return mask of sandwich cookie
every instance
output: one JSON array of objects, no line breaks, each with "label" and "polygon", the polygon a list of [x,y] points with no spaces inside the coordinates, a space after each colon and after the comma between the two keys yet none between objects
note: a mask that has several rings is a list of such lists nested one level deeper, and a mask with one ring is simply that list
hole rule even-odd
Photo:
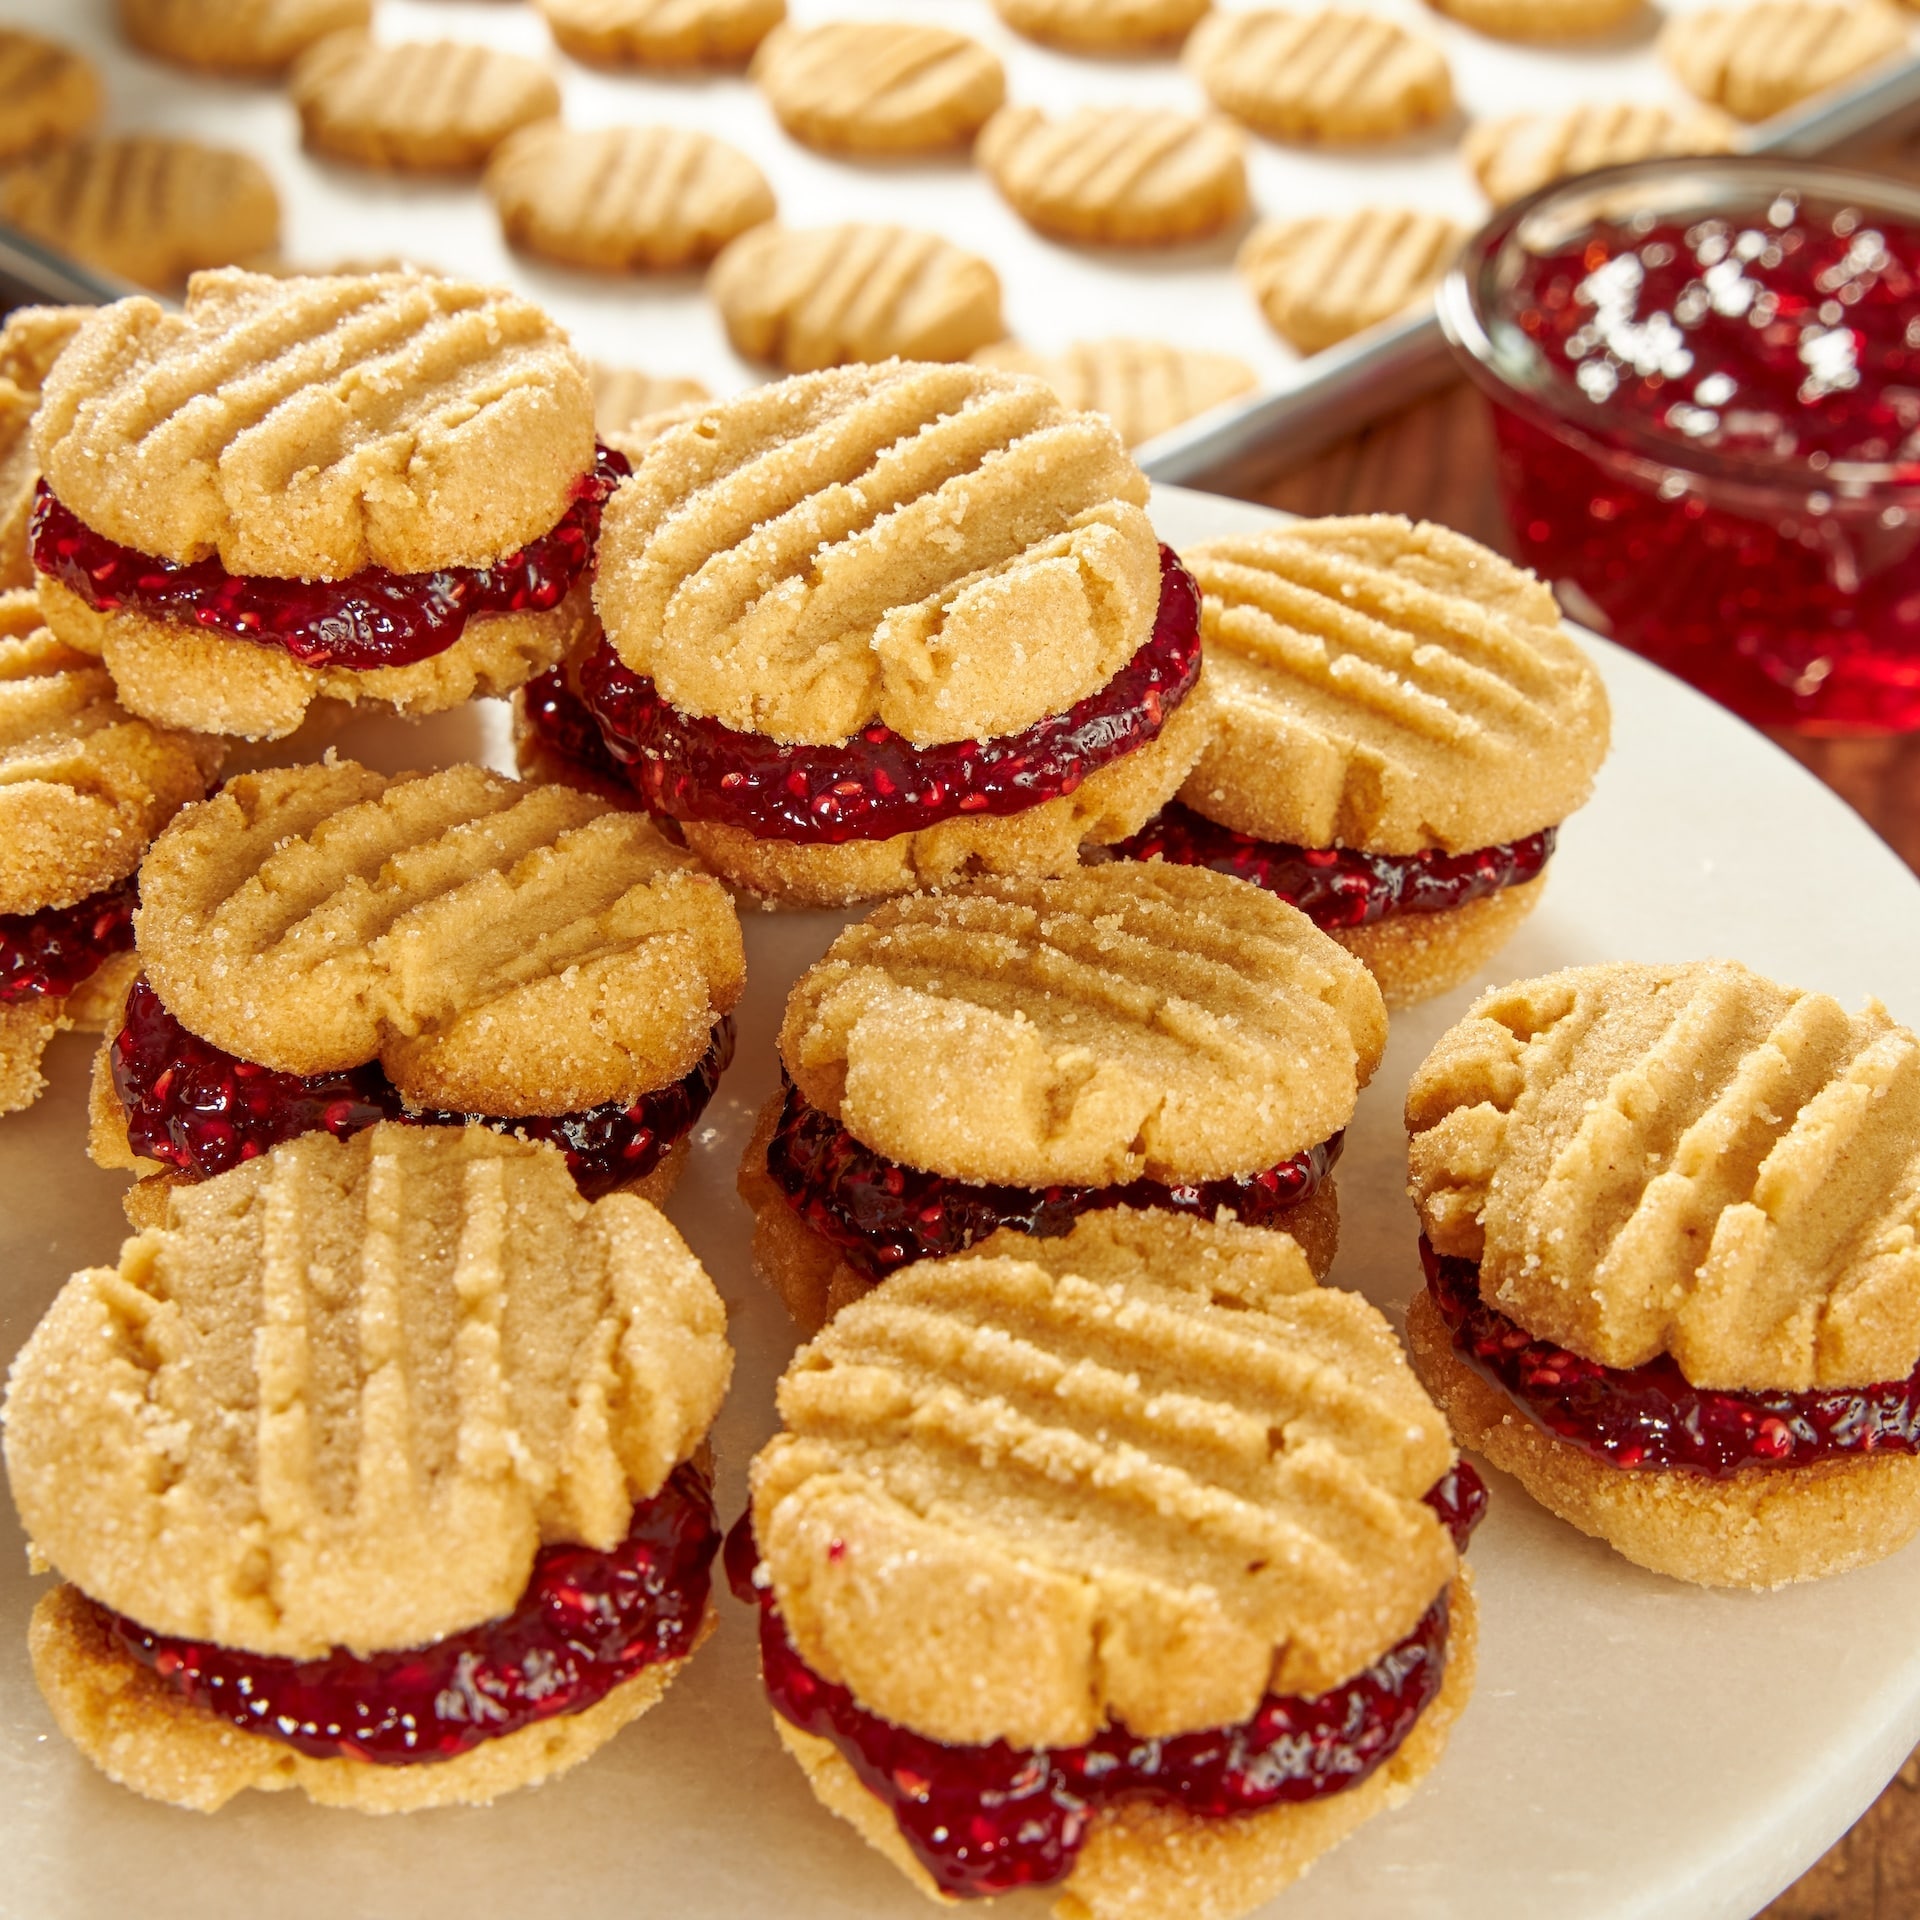
[{"label": "sandwich cookie", "polygon": [[984,872],[1043,873],[1071,869],[1083,841],[1112,842],[1138,829],[1194,763],[1209,725],[1200,697],[1197,598],[1182,567],[1157,541],[1144,510],[1148,486],[1105,419],[1067,410],[1041,382],[967,366],[891,363],[794,379],[716,404],[653,438],[608,510],[595,597],[608,641],[580,666],[580,685],[609,747],[652,812],[675,819],[688,844],[721,876],[772,901],[837,905]]},{"label": "sandwich cookie", "polygon": [[[586,1195],[626,1186],[662,1199],[685,1158],[685,1140],[733,1052],[730,1013],[745,984],[741,932],[727,893],[645,820],[566,786],[529,787],[472,765],[388,778],[348,761],[238,776],[157,840],[143,867],[137,978],[96,1064],[91,1152],[99,1164],[187,1182],[219,1174],[279,1142],[315,1130],[344,1138],[380,1120],[482,1127],[555,1143]],[[158,1201],[148,1181],[127,1202],[144,1225]]]},{"label": "sandwich cookie", "polygon": [[182,805],[202,797],[220,759],[216,743],[155,729],[116,705],[110,676],[94,661],[60,644],[40,623],[34,595],[18,590],[0,596],[0,1114],[25,1108],[45,1089],[40,1059],[55,1032],[74,1026],[99,1031],[131,977],[137,866],[149,842]]},{"label": "sandwich cookie", "polygon": [[152,1799],[210,1812],[250,1786],[375,1813],[487,1801],[575,1766],[659,1699],[711,1626],[709,1566],[719,1542],[700,1454],[732,1369],[722,1304],[707,1275],[663,1215],[629,1194],[584,1201],[554,1148],[468,1128],[378,1126],[345,1141],[312,1134],[168,1200],[159,1224],[124,1245],[118,1266],[72,1277],[13,1363],[6,1409],[6,1466],[36,1563],[66,1582],[38,1602],[28,1634],[35,1675],[61,1729],[108,1777]]},{"label": "sandwich cookie", "polygon": [[423,714],[515,687],[564,656],[591,619],[587,584],[602,507],[626,463],[595,443],[588,367],[539,308],[506,291],[411,273],[291,279],[227,271],[196,276],[181,314],[140,298],[120,301],[89,318],[48,375],[34,432],[43,477],[31,538],[47,622],[66,643],[105,659],[127,707],[158,723],[261,739],[291,733],[316,698],[376,702]]},{"label": "sandwich cookie", "polygon": [[761,1667],[779,1735],[823,1803],[936,1900],[1051,1887],[1059,1920],[1231,1920],[1259,1905],[1372,1815],[1403,1800],[1437,1760],[1472,1687],[1476,1621],[1462,1552],[1486,1499],[1379,1312],[1356,1295],[1316,1288],[1305,1257],[1285,1236],[1150,1212],[1095,1214],[1055,1241],[1002,1233],[967,1256],[910,1267],[849,1308],[797,1355],[777,1390],[784,1427],[750,1469],[751,1508],[726,1545],[735,1594],[759,1608]]},{"label": "sandwich cookie", "polygon": [[0,331],[0,592],[33,586],[36,578],[29,551],[29,527],[39,476],[32,445],[32,428],[46,374],[91,310],[78,307],[23,307],[8,315]]},{"label": "sandwich cookie", "polygon": [[1486,995],[1438,1043],[1408,1090],[1412,1194],[1420,1217],[1428,1282],[1407,1315],[1413,1362],[1462,1442],[1515,1476],[1545,1507],[1644,1567],[1701,1585],[1764,1588],[1841,1571],[1886,1556],[1920,1529],[1920,1042],[1874,1002],[1852,1016],[1828,996],[1782,987],[1732,962],[1597,965],[1521,982]]},{"label": "sandwich cookie", "polygon": [[1252,881],[1291,901],[1372,969],[1390,1007],[1422,1000],[1464,981],[1502,945],[1537,902],[1560,821],[1585,801],[1608,742],[1609,710],[1597,672],[1562,627],[1549,589],[1463,535],[1388,515],[1314,521],[1192,548],[1186,555],[1203,590],[1203,632],[1217,728],[1177,801],[1122,849],[1136,858],[1206,866]]},{"label": "sandwich cookie", "polygon": [[998,882],[891,902],[843,933],[791,993],[779,1039],[784,1080],[742,1162],[740,1189],[756,1213],[756,1262],[802,1324],[811,1326],[901,1265],[961,1251],[1005,1226],[1043,1239],[1068,1233],[1080,1215],[1109,1208],[1157,1208],[1287,1230],[1323,1273],[1333,1258],[1338,1214],[1330,1173],[1358,1095],[1380,1061],[1388,1024],[1368,973],[1295,911],[1256,888],[1201,869],[1111,862],[1055,880]]}]

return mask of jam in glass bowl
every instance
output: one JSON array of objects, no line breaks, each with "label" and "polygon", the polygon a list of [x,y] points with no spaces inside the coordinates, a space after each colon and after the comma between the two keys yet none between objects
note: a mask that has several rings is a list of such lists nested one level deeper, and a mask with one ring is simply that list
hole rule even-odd
[{"label": "jam in glass bowl", "polygon": [[1440,293],[1441,320],[1459,358],[1492,401],[1501,492],[1520,558],[1554,585],[1569,611],[1758,723],[1832,734],[1920,730],[1920,193],[1884,180],[1774,157],[1654,161],[1613,168],[1553,186],[1501,213],[1470,242]]}]

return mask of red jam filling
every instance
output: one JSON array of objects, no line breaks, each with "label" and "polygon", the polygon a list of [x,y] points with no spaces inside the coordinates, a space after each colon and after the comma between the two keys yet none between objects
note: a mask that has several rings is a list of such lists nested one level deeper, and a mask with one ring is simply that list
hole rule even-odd
[{"label": "red jam filling", "polygon": [[1197,680],[1201,665],[1198,587],[1173,553],[1161,547],[1161,596],[1152,633],[1129,663],[1087,698],[1019,733],[919,747],[877,722],[840,745],[787,744],[676,711],[649,678],[631,672],[605,641],[581,664],[580,690],[616,760],[651,812],[680,820],[726,824],[761,838],[818,845],[887,838],[965,815],[1007,816],[1076,790],[1087,775],[1153,740]]},{"label": "red jam filling", "polygon": [[[762,1675],[773,1709],[793,1726],[831,1742],[893,1816],[908,1845],[944,1893],[975,1898],[1066,1878],[1098,1808],[1133,1798],[1153,1798],[1202,1819],[1225,1817],[1318,1798],[1357,1785],[1394,1753],[1441,1688],[1446,1656],[1449,1596],[1444,1592],[1410,1634],[1359,1675],[1315,1698],[1268,1694],[1249,1720],[1234,1726],[1157,1739],[1140,1739],[1115,1725],[1077,1749],[1018,1749],[1002,1741],[980,1746],[945,1745],[882,1719],[806,1666],[789,1639],[770,1586],[755,1586],[756,1551],[748,1515],[728,1535],[724,1561],[736,1597],[759,1607]],[[1426,1496],[1463,1550],[1486,1505],[1485,1489],[1471,1466],[1462,1461]]]},{"label": "red jam filling", "polygon": [[1289,1211],[1314,1195],[1340,1154],[1343,1133],[1261,1173],[1174,1186],[1143,1179],[1102,1187],[1055,1185],[1043,1189],[967,1183],[903,1165],[864,1145],[832,1117],[810,1106],[788,1079],[785,1100],[767,1155],[768,1174],[804,1224],[835,1246],[855,1269],[876,1280],[913,1261],[957,1254],[1005,1226],[1042,1238],[1066,1235],[1081,1214],[1109,1207],[1159,1208],[1214,1218],[1224,1208],[1246,1226],[1284,1227]]},{"label": "red jam filling", "polygon": [[40,481],[32,514],[30,544],[34,565],[100,612],[130,609],[152,617],[186,622],[211,632],[277,646],[305,665],[367,670],[408,665],[441,653],[455,643],[472,615],[551,610],[565,599],[593,561],[604,504],[630,468],[622,454],[599,446],[594,466],[576,485],[572,504],[550,531],[487,566],[448,568],[408,575],[373,566],[337,581],[230,575],[215,557],[180,565],[122,546],[93,531]]},{"label": "red jam filling", "polygon": [[129,993],[123,1025],[108,1060],[134,1152],[197,1178],[211,1177],[307,1131],[324,1130],[341,1139],[383,1120],[452,1125],[474,1123],[517,1137],[550,1141],[562,1149],[579,1190],[590,1199],[649,1173],[699,1119],[734,1051],[734,1026],[730,1015],[717,1022],[708,1051],[686,1076],[627,1105],[612,1103],[558,1116],[502,1117],[409,1107],[376,1061],[337,1073],[305,1076],[276,1071],[238,1058],[191,1033],[176,1019],[142,974]]},{"label": "red jam filling", "polygon": [[1548,380],[1580,394],[1566,405],[1591,452],[1582,454],[1521,410],[1495,408],[1502,485],[1522,558],[1548,579],[1573,581],[1625,641],[1758,723],[1895,731],[1920,727],[1920,254],[1920,230],[1832,201],[1785,191],[1744,218],[1600,222],[1523,261],[1500,320],[1536,342]]},{"label": "red jam filling", "polygon": [[699,1471],[683,1463],[654,1498],[637,1505],[627,1537],[607,1553],[569,1544],[540,1548],[526,1589],[511,1614],[420,1648],[359,1657],[341,1648],[317,1660],[299,1661],[159,1635],[123,1616],[98,1609],[113,1640],[189,1702],[240,1728],[321,1758],[350,1757],[388,1767],[445,1760],[536,1722],[585,1710],[644,1668],[689,1654],[708,1602],[711,1563],[720,1544],[708,1486]]},{"label": "red jam filling", "polygon": [[1455,1350],[1478,1374],[1503,1390],[1540,1428],[1608,1465],[1629,1469],[1684,1471],[1722,1479],[1750,1467],[1804,1466],[1830,1458],[1920,1452],[1920,1369],[1903,1382],[1807,1391],[1730,1391],[1694,1388],[1667,1354],[1632,1370],[1606,1367],[1531,1335],[1482,1299],[1476,1262],[1437,1255],[1423,1236],[1421,1250],[1431,1300],[1452,1334]]},{"label": "red jam filling", "polygon": [[1116,850],[1131,858],[1205,867],[1254,883],[1302,910],[1322,930],[1352,929],[1400,915],[1442,912],[1535,879],[1556,848],[1557,828],[1548,828],[1523,839],[1456,855],[1437,850],[1402,856],[1371,853],[1343,847],[1309,848],[1263,840],[1217,824],[1175,801]]},{"label": "red jam filling", "polygon": [[556,667],[528,682],[521,694],[527,724],[550,752],[595,781],[625,789],[627,776],[623,765],[613,757],[589,709],[567,683],[564,667]]},{"label": "red jam filling", "polygon": [[0,915],[0,1007],[42,997],[64,997],[90,977],[105,960],[134,946],[133,916],[138,904],[137,875],[66,907],[19,915]]}]

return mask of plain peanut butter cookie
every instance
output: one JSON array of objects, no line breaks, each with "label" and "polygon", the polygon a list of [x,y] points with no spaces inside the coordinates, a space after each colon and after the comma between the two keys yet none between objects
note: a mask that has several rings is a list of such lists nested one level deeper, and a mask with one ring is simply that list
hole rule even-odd
[{"label": "plain peanut butter cookie", "polygon": [[0,30],[0,162],[70,142],[89,132],[98,121],[104,106],[99,74],[89,60],[65,43],[22,30]]},{"label": "plain peanut butter cookie", "polygon": [[28,550],[28,530],[39,472],[32,445],[32,426],[48,370],[92,310],[80,307],[21,307],[9,314],[0,330],[0,592],[31,586],[35,576]]},{"label": "plain peanut butter cookie", "polygon": [[769,31],[785,19],[785,0],[536,0],[558,46],[577,59],[601,65],[673,68],[742,65]]},{"label": "plain peanut butter cookie", "polygon": [[1753,4],[1691,12],[1673,19],[1661,34],[1661,49],[1670,67],[1694,96],[1745,121],[1764,120],[1904,50],[1909,44],[1909,29],[1897,10],[1873,0],[1857,4],[1827,4],[1820,0],[1753,0]]},{"label": "plain peanut butter cookie", "polygon": [[1005,76],[1000,61],[976,39],[944,28],[908,22],[843,21],[807,28],[781,27],[762,44],[753,62],[753,76],[784,129],[795,139],[827,152],[924,154],[966,144],[1005,99]]},{"label": "plain peanut butter cookie", "polygon": [[312,1753],[235,1726],[165,1685],[106,1630],[106,1612],[127,1615],[144,1630],[284,1660],[419,1647],[515,1611],[542,1545],[566,1541],[606,1553],[626,1537],[635,1503],[653,1498],[703,1440],[732,1367],[719,1296],[683,1241],[657,1210],[624,1194],[583,1202],[556,1151],[483,1131],[382,1125],[344,1142],[313,1134],[169,1199],[163,1225],[126,1243],[119,1264],[72,1278],[13,1365],[5,1447],[14,1497],[38,1554],[74,1584],[40,1602],[31,1639],[37,1676],[63,1728],[108,1775],[147,1796],[209,1811],[244,1788],[303,1788],[314,1800],[378,1811],[487,1799],[575,1764],[657,1698],[681,1661],[644,1667],[584,1713],[538,1722],[449,1759],[399,1768]]},{"label": "plain peanut butter cookie", "polygon": [[1429,300],[1465,235],[1455,223],[1430,212],[1372,207],[1354,213],[1267,221],[1254,229],[1242,247],[1235,264],[1275,332],[1303,352],[1314,353]]},{"label": "plain peanut butter cookie", "polygon": [[654,375],[641,370],[594,363],[590,369],[594,402],[596,431],[602,436],[628,434],[642,422],[712,398],[704,383],[688,377]]},{"label": "plain peanut butter cookie", "polygon": [[365,29],[372,17],[372,0],[117,0],[118,19],[127,38],[143,51],[186,66],[238,73],[271,74],[284,70],[306,48],[332,32]]},{"label": "plain peanut butter cookie", "polygon": [[1646,0],[1429,0],[1436,10],[1483,34],[1520,41],[1557,42],[1582,39],[1613,32],[1642,13]]},{"label": "plain peanut butter cookie", "polygon": [[733,345],[744,356],[797,373],[892,358],[958,360],[1003,334],[1000,279],[989,262],[933,235],[889,225],[857,223],[797,230],[769,222],[739,237],[716,259],[706,284]]},{"label": "plain peanut butter cookie", "polygon": [[1255,370],[1234,356],[1142,339],[1111,338],[1079,342],[1058,354],[1042,354],[1009,341],[982,348],[971,357],[974,364],[1043,380],[1069,408],[1096,411],[1110,419],[1126,446],[1133,447],[1256,387]]},{"label": "plain peanut butter cookie", "polygon": [[384,43],[351,31],[328,36],[303,53],[288,76],[288,91],[300,115],[306,143],[312,150],[361,166],[404,171],[457,172],[477,170],[514,129],[559,114],[562,102],[557,82],[538,61],[486,47],[449,41]]},{"label": "plain peanut butter cookie", "polygon": [[1252,129],[1275,139],[1350,143],[1387,141],[1446,117],[1454,101],[1446,58],[1435,45],[1383,20],[1357,13],[1329,11],[1307,14],[1258,9],[1208,14],[1187,41],[1182,56],[1220,110]]},{"label": "plain peanut butter cookie", "polygon": [[1661,106],[1622,103],[1582,105],[1560,114],[1521,114],[1479,123],[1471,129],[1462,149],[1465,162],[1493,204],[1501,207],[1559,179],[1601,168],[1655,157],[1704,155],[1727,152],[1734,142],[1732,124],[1708,109],[1679,115]]},{"label": "plain peanut butter cookie", "polygon": [[163,290],[176,287],[196,271],[275,251],[280,240],[280,205],[271,177],[252,155],[189,140],[135,135],[83,139],[0,168],[0,219],[63,252],[134,283]]},{"label": "plain peanut butter cookie", "polygon": [[1158,246],[1203,238],[1240,219],[1248,203],[1242,138],[1227,122],[1154,109],[1083,107],[1056,121],[1034,106],[1004,107],[981,131],[974,156],[1015,211],[1037,230],[1068,240],[1126,246]]},{"label": "plain peanut butter cookie", "polygon": [[739,149],[699,131],[665,126],[621,126],[582,131],[549,119],[520,129],[503,142],[487,165],[484,181],[509,243],[569,265],[603,271],[668,270],[706,263],[736,236],[774,217],[774,195],[760,169]]},{"label": "plain peanut butter cookie", "polygon": [[1164,46],[1179,41],[1208,10],[1209,0],[994,0],[995,10],[1008,26],[1032,40],[1074,51],[1095,54]]}]

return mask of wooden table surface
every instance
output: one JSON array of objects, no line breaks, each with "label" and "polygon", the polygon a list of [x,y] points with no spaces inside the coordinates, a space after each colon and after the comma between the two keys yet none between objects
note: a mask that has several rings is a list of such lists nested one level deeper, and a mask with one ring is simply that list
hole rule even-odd
[{"label": "wooden table surface", "polygon": [[[1494,485],[1492,439],[1482,400],[1463,383],[1390,417],[1272,481],[1243,491],[1274,506],[1307,515],[1394,511],[1451,525],[1502,551],[1511,550]],[[1765,1910],[1764,1920],[1916,1920],[1920,1915],[1920,1751],[1916,1751],[1872,1808],[1806,1876]],[[1920,871],[1920,735],[1878,740],[1814,740],[1776,733],[1771,736],[1840,794],[1915,868]]]}]

